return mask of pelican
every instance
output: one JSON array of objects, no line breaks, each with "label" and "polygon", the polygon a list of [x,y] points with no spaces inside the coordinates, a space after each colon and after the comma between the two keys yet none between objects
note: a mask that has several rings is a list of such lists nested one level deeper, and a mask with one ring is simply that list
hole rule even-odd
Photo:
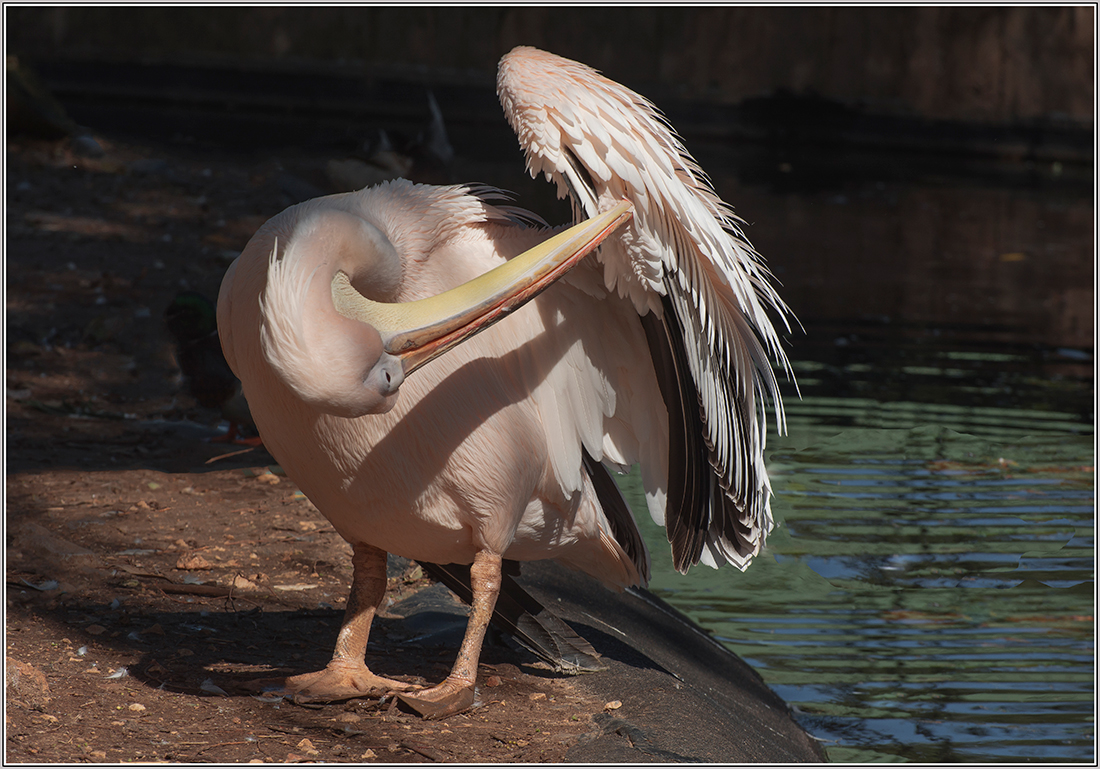
[{"label": "pelican", "polygon": [[[394,692],[424,715],[444,716],[472,705],[481,643],[502,582],[502,560],[555,559],[619,590],[648,581],[650,560],[634,519],[608,475],[638,465],[650,515],[666,528],[677,570],[697,564],[749,566],[772,526],[763,454],[767,400],[783,425],[782,403],[771,360],[790,371],[769,311],[785,319],[785,307],[735,217],[652,103],[582,64],[525,46],[501,58],[498,97],[523,149],[531,175],[543,174],[572,199],[577,226],[551,229],[482,186],[418,186],[403,180],[301,203],[273,218],[256,233],[222,280],[217,323],[227,361],[240,380],[265,446],[353,549],[353,581],[332,661],[322,670],[286,678],[283,691],[299,699],[327,701]],[[364,662],[371,621],[384,596],[387,552],[436,564],[469,564],[472,610],[456,662],[444,682],[426,689],[373,674]],[[596,259],[581,258],[599,245]]]}]

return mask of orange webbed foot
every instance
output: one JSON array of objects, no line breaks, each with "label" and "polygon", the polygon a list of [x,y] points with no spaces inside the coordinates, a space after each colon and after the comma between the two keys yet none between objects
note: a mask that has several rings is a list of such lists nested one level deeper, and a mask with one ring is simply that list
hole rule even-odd
[{"label": "orange webbed foot", "polygon": [[[297,702],[336,702],[361,697],[373,696],[378,697],[390,693],[415,689],[416,685],[374,675],[365,664],[356,665],[334,660],[322,670],[290,677],[280,681],[270,679],[254,682],[252,686],[282,695]],[[274,687],[267,685],[274,683]]]},{"label": "orange webbed foot", "polygon": [[431,720],[442,718],[466,711],[473,706],[475,699],[475,688],[473,684],[455,681],[449,678],[434,688],[412,692],[400,692],[396,694],[397,698],[423,718]]}]

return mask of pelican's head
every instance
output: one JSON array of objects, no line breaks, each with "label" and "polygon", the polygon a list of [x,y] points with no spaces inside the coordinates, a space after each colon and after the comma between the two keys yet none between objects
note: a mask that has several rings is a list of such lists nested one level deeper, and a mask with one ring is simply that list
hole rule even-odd
[{"label": "pelican's head", "polygon": [[308,404],[327,413],[349,417],[388,411],[394,404],[405,373],[400,359],[384,350],[382,332],[374,325],[343,316],[336,307],[332,287],[337,275],[355,274],[363,289],[376,297],[395,294],[402,275],[400,258],[392,245],[379,229],[362,218],[341,209],[316,207],[294,213],[290,227],[277,227],[267,264],[267,283],[260,297],[260,340],[263,357],[280,380]]},{"label": "pelican's head", "polygon": [[[561,233],[478,278],[441,294],[417,301],[392,303],[383,300],[396,296],[404,273],[402,257],[380,229],[354,212],[332,205],[307,205],[288,210],[261,229],[245,249],[241,261],[252,253],[252,264],[266,266],[266,280],[259,294],[261,352],[272,372],[304,402],[325,413],[346,417],[383,413],[393,407],[405,377],[425,363],[491,325],[544,290],[632,215],[630,204],[623,202],[605,213]],[[257,259],[257,249],[267,249],[266,259]],[[234,357],[227,349],[227,358],[236,371]],[[226,281],[238,281],[240,276],[227,275]]]}]

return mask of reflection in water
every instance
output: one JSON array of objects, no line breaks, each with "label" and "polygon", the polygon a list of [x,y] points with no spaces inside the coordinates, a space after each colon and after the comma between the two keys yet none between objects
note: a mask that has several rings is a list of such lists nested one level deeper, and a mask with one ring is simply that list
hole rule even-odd
[{"label": "reflection in water", "polygon": [[[783,285],[782,296],[803,321],[857,323],[880,321],[920,331],[978,341],[1091,349],[1093,342],[1093,212],[1091,186],[1081,191],[1068,185],[1054,192],[933,180],[921,185],[847,180],[836,174],[807,180],[814,188],[795,189],[781,177],[767,188],[743,184],[744,168],[716,174],[732,160],[713,148],[692,146],[704,167],[712,172],[717,190],[750,223],[747,233]],[[881,162],[888,166],[898,159],[886,157]]]}]

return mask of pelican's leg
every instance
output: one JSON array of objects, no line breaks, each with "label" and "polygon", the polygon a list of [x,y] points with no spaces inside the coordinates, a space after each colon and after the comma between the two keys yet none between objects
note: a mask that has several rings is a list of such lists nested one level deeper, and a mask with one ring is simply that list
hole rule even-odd
[{"label": "pelican's leg", "polygon": [[440,684],[429,689],[397,695],[400,699],[426,718],[442,718],[468,709],[474,702],[475,687],[479,658],[484,638],[501,586],[501,556],[482,551],[476,554],[471,570],[471,583],[473,595],[472,606],[467,628],[456,662],[447,678]]},{"label": "pelican's leg", "polygon": [[386,591],[386,551],[364,544],[353,544],[353,581],[342,626],[338,636],[333,658],[323,670],[286,679],[283,692],[299,701],[331,702],[367,695],[415,688],[413,685],[380,677],[372,673],[365,664],[364,656],[373,619]]}]

